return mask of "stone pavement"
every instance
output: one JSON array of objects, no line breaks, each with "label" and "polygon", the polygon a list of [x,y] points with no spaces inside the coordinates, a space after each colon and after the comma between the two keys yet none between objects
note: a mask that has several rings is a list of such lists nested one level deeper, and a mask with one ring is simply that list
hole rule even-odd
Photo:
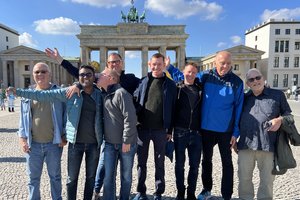
[{"label": "stone pavement", "polygon": [[[0,194],[0,200],[12,199],[19,200],[28,198],[27,185],[27,179],[25,161],[24,155],[21,151],[18,144],[18,137],[16,133],[18,128],[19,114],[19,100],[16,100],[16,113],[10,113],[7,111],[0,111]],[[277,176],[274,185],[274,199],[295,200],[295,199],[300,200],[300,168],[298,165],[295,169],[289,170],[284,176]],[[174,169],[174,163],[172,163],[166,158],[166,190],[163,196],[165,200],[174,200],[176,196],[176,191]],[[215,148],[214,159],[214,166],[213,171],[214,183],[212,193],[215,195],[220,195],[221,167],[220,157],[217,148]],[[148,174],[147,183],[149,198],[154,191],[154,170],[153,152],[151,151],[149,155]],[[48,176],[46,170],[44,170],[42,175],[41,186],[42,200],[51,199],[50,192],[50,188]],[[63,199],[66,199],[66,185],[67,153],[67,148],[64,148],[62,162]],[[300,130],[300,102],[289,101],[295,117],[298,130]],[[233,159],[235,171],[233,199],[237,199],[238,196],[237,191],[238,182],[237,173],[237,155],[233,152]],[[84,163],[83,163],[78,185],[78,199],[82,199],[82,196],[84,184]],[[132,194],[136,193],[135,189],[137,180],[136,167],[136,161],[133,171],[133,181]],[[300,147],[292,147],[294,155],[300,166]],[[253,181],[256,188],[259,183],[257,170],[256,169]],[[201,179],[199,178],[197,190],[197,194],[199,193],[202,187]],[[117,187],[119,190],[119,182],[117,182]],[[188,169],[188,165],[186,165],[186,169]],[[201,166],[199,170],[201,171]]]}]

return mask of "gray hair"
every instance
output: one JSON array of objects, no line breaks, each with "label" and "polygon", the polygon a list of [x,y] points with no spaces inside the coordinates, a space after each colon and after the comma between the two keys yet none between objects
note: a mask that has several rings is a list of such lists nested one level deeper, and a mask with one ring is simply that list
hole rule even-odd
[{"label": "gray hair", "polygon": [[256,72],[260,75],[262,76],[262,73],[256,68],[251,68],[251,70],[250,68],[246,74],[246,79],[248,80],[251,73],[252,72]]}]

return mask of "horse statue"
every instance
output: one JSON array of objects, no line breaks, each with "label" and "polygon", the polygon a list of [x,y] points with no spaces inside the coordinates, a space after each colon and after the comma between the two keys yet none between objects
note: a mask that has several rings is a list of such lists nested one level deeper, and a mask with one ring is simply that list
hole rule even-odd
[{"label": "horse statue", "polygon": [[126,16],[121,10],[121,19],[122,19],[125,24],[126,22]]},{"label": "horse statue", "polygon": [[141,23],[143,23],[146,17],[145,15],[145,11],[143,11],[143,12],[139,19]]},{"label": "horse statue", "polygon": [[127,16],[127,22],[129,23],[133,22],[134,24],[134,22],[138,23],[139,21],[138,11],[137,11],[135,7],[131,7],[129,12]]}]

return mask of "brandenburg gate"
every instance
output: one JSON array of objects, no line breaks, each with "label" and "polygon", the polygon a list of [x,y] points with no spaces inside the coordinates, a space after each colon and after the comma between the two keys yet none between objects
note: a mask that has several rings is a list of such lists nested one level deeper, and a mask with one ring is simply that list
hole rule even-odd
[{"label": "brandenburg gate", "polygon": [[182,68],[185,63],[185,52],[186,40],[189,36],[185,32],[185,25],[150,25],[144,22],[145,16],[144,12],[142,18],[137,16],[137,12],[133,5],[128,15],[133,13],[132,9],[136,14],[136,18],[132,20],[128,18],[128,22],[126,22],[126,15],[125,17],[122,11],[122,18],[125,22],[119,23],[115,26],[99,25],[81,25],[81,32],[77,36],[80,41],[81,55],[81,60],[82,64],[86,64],[91,61],[91,51],[99,51],[100,69],[101,71],[105,68],[108,51],[117,51],[125,61],[125,51],[141,51],[142,65],[142,76],[146,75],[148,71],[148,51],[157,51],[165,55],[167,50],[172,50],[176,52],[176,63],[177,67]]}]

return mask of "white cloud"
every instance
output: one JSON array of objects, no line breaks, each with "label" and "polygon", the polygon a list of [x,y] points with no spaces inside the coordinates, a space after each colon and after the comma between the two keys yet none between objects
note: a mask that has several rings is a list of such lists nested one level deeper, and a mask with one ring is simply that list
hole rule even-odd
[{"label": "white cloud", "polygon": [[22,33],[19,37],[19,44],[22,45],[30,47],[36,48],[38,43],[36,42],[38,41],[33,40],[33,39],[32,35],[26,32]]},{"label": "white cloud", "polygon": [[[130,1],[129,0],[68,0],[70,1],[74,3],[85,4],[92,6],[101,7],[109,8],[119,6],[126,6],[130,5]],[[61,0],[61,1],[65,2],[69,1],[67,0]]]},{"label": "white cloud", "polygon": [[260,17],[262,22],[267,21],[267,20],[272,18],[273,19],[291,19],[300,18],[300,7],[292,9],[289,9],[285,8],[277,10],[270,10],[266,9],[261,15]]},{"label": "white cloud", "polygon": [[230,39],[231,41],[234,45],[241,44],[242,40],[240,36],[231,36]]},{"label": "white cloud", "polygon": [[80,31],[79,23],[69,18],[59,17],[60,18],[50,19],[45,19],[39,20],[34,22],[35,28],[36,31],[43,34],[62,35],[74,35],[79,33]]},{"label": "white cloud", "polygon": [[186,18],[192,16],[197,15],[201,16],[202,19],[207,20],[217,20],[219,16],[222,12],[224,8],[220,5],[214,2],[210,3],[208,3],[204,0],[193,0],[189,1],[183,0],[147,0],[145,3],[145,8],[146,8],[154,12],[160,13],[164,15],[165,16],[169,16],[174,17],[178,19]]},{"label": "white cloud", "polygon": [[125,51],[125,54],[126,58],[133,59],[140,57],[141,53],[140,55],[140,52],[134,51]]},{"label": "white cloud", "polygon": [[219,42],[217,45],[217,47],[220,47],[218,48],[226,46],[228,44],[224,42]]}]

